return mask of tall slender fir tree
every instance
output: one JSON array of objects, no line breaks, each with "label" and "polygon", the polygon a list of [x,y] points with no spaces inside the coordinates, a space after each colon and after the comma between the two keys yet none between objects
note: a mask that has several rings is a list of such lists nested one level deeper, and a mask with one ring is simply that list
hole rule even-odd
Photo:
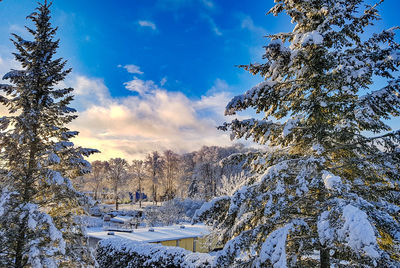
[{"label": "tall slender fir tree", "polygon": [[87,246],[86,240],[78,215],[83,213],[82,205],[87,201],[84,196],[74,189],[69,178],[89,172],[90,164],[82,158],[98,151],[76,147],[69,140],[79,132],[69,130],[66,125],[76,118],[75,110],[68,106],[73,99],[72,88],[56,89],[57,85],[70,73],[71,69],[65,69],[66,62],[60,58],[54,59],[60,40],[54,40],[57,28],[52,28],[50,22],[50,5],[46,0],[44,4],[39,3],[36,11],[27,17],[35,24],[33,28],[25,27],[33,37],[33,41],[28,41],[13,33],[12,41],[16,48],[15,59],[22,65],[22,70],[12,70],[3,77],[4,80],[10,80],[11,84],[1,84],[0,89],[6,94],[0,95],[0,102],[7,107],[9,114],[0,118],[0,146],[1,170],[0,183],[1,187],[0,200],[0,267],[87,267],[94,264],[94,260]]},{"label": "tall slender fir tree", "polygon": [[[197,220],[203,220],[215,227],[215,235],[224,248],[217,256],[215,266],[297,267],[400,267],[400,219],[399,152],[400,132],[392,130],[385,120],[400,115],[400,82],[398,70],[400,62],[400,47],[394,38],[397,27],[371,34],[370,26],[379,19],[377,8],[383,1],[369,7],[363,0],[275,0],[275,5],[268,13],[276,15],[284,12],[291,17],[294,28],[292,32],[270,35],[271,42],[265,47],[265,63],[242,66],[253,74],[260,74],[266,80],[242,95],[233,98],[226,108],[226,114],[234,115],[239,111],[252,108],[262,115],[261,119],[236,120],[224,124],[221,129],[231,131],[234,138],[250,138],[259,143],[275,147],[275,152],[262,156],[256,153],[252,160],[255,168],[262,174],[229,197],[221,197],[204,206],[197,214]],[[384,87],[374,81],[385,81]]]}]

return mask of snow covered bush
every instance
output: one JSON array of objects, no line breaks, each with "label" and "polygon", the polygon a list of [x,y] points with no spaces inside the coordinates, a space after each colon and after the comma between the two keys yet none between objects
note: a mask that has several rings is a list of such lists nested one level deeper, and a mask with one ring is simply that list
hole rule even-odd
[{"label": "snow covered bush", "polygon": [[199,200],[187,199],[183,200],[179,199],[173,199],[169,201],[164,202],[162,206],[149,206],[144,209],[144,215],[145,221],[148,226],[164,226],[176,224],[180,222],[190,222],[196,210],[200,208],[205,201]]},{"label": "snow covered bush", "polygon": [[102,217],[98,218],[100,217],[86,216],[81,216],[81,219],[85,226],[88,227],[103,227],[104,222]]},{"label": "snow covered bush", "polygon": [[141,242],[137,242],[116,238],[118,239],[109,239],[100,241],[97,248],[96,259],[100,267],[117,268],[134,268],[138,267],[147,268],[156,268],[160,267],[171,268],[202,268],[211,267],[214,257],[204,253],[196,253],[177,247],[168,247],[157,244],[152,244]]},{"label": "snow covered bush", "polygon": [[198,209],[203,205],[205,201],[200,199],[193,199],[187,198],[185,199],[174,199],[173,202],[182,207],[184,214],[188,219],[192,219],[197,209]]},{"label": "snow covered bush", "polygon": [[276,0],[274,6],[268,13],[275,15],[285,12],[291,17],[294,28],[292,32],[269,35],[271,41],[265,48],[265,63],[242,66],[251,73],[260,75],[266,80],[241,95],[234,97],[226,108],[226,115],[234,115],[241,110],[252,109],[263,115],[258,118],[235,120],[220,127],[223,131],[231,131],[233,138],[249,138],[261,144],[267,144],[275,149],[267,154],[255,154],[249,158],[254,164],[254,169],[263,174],[250,180],[231,196],[224,196],[204,205],[196,214],[196,220],[205,222],[214,227],[214,236],[225,248],[217,254],[215,265],[219,267],[242,266],[249,267],[341,267],[400,267],[399,245],[400,241],[400,131],[393,131],[385,120],[400,115],[400,81],[398,75],[400,60],[400,46],[395,39],[396,27],[372,34],[368,26],[379,20],[378,7],[383,1],[373,6],[365,5],[363,0],[312,0],[308,1]]},{"label": "snow covered bush", "polygon": [[144,209],[144,216],[147,226],[163,226],[172,225],[178,223],[184,216],[183,209],[178,203],[178,205],[171,201],[165,201],[162,206],[149,206]]}]

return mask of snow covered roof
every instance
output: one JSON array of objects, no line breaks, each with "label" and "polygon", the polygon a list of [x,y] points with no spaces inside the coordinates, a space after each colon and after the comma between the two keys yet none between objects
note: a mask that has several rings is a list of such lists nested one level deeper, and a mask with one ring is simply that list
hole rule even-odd
[{"label": "snow covered roof", "polygon": [[[89,237],[100,239],[119,238],[123,238],[135,241],[151,242],[155,242],[188,238],[196,237],[200,237],[208,234],[209,232],[206,226],[198,224],[194,225],[188,225],[178,225],[162,227],[153,227],[154,231],[155,232],[149,231],[149,228],[138,229],[134,229],[132,233],[124,232],[113,231],[115,235],[108,235],[109,231],[105,231],[103,228],[99,227],[88,228],[87,233]],[[180,226],[184,226],[186,228],[181,228]]]}]

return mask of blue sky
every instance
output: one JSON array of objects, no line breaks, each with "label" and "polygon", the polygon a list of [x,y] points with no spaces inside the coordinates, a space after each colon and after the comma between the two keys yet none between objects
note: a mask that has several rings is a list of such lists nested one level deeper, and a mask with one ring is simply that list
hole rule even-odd
[{"label": "blue sky", "polygon": [[[59,26],[59,37],[61,41],[60,55],[68,59],[75,72],[103,78],[113,96],[123,96],[130,93],[124,90],[122,82],[132,77],[117,65],[136,64],[144,74],[139,76],[143,79],[149,79],[159,82],[166,76],[165,88],[181,91],[191,97],[201,96],[213,85],[215,80],[219,78],[239,86],[249,80],[249,76],[234,66],[249,63],[251,59],[257,59],[262,53],[261,47],[264,43],[263,35],[277,31],[290,30],[291,26],[288,21],[265,16],[266,11],[272,6],[273,1],[222,1],[200,0],[163,0],[135,1],[121,0],[116,2],[87,0],[83,1],[57,1],[53,2],[53,24]],[[10,31],[18,32],[25,22],[25,18],[35,7],[35,1],[17,0],[19,1],[4,0],[0,10],[1,36],[9,36]],[[8,46],[8,41],[5,37],[0,44]]]},{"label": "blue sky", "polygon": [[[261,80],[234,66],[261,60],[262,46],[266,44],[265,34],[289,31],[294,27],[286,16],[274,17],[265,13],[274,5],[272,0],[227,1],[219,0],[129,0],[107,1],[102,0],[68,1],[55,0],[52,7],[53,25],[59,27],[58,36],[61,40],[59,55],[68,60],[68,66],[74,69],[66,84],[76,87],[76,100],[74,104],[78,109],[81,117],[73,126],[81,132],[82,138],[76,142],[96,147],[105,152],[100,158],[122,156],[131,159],[152,150],[174,149],[181,152],[197,149],[202,145],[229,145],[228,134],[215,130],[215,126],[228,119],[223,117],[223,108],[232,96],[243,92]],[[12,45],[9,39],[11,31],[26,36],[23,26],[29,23],[24,19],[36,7],[36,0],[5,0],[0,3],[0,70],[2,74],[15,64],[11,60]],[[400,5],[397,0],[386,0],[380,9],[383,21],[379,22],[375,29],[388,28],[399,24],[398,13]]]}]

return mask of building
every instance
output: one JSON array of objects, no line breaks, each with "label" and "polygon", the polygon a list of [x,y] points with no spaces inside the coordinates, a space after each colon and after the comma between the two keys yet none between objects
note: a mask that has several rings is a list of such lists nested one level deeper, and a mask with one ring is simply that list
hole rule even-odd
[{"label": "building", "polygon": [[89,244],[91,247],[95,247],[100,240],[118,237],[135,241],[139,241],[151,243],[158,243],[167,246],[177,246],[193,252],[198,252],[205,253],[211,251],[204,238],[204,236],[210,233],[205,225],[176,225],[172,226],[158,227],[149,228],[145,228],[130,230],[108,229],[104,229],[100,227],[88,228]]}]

